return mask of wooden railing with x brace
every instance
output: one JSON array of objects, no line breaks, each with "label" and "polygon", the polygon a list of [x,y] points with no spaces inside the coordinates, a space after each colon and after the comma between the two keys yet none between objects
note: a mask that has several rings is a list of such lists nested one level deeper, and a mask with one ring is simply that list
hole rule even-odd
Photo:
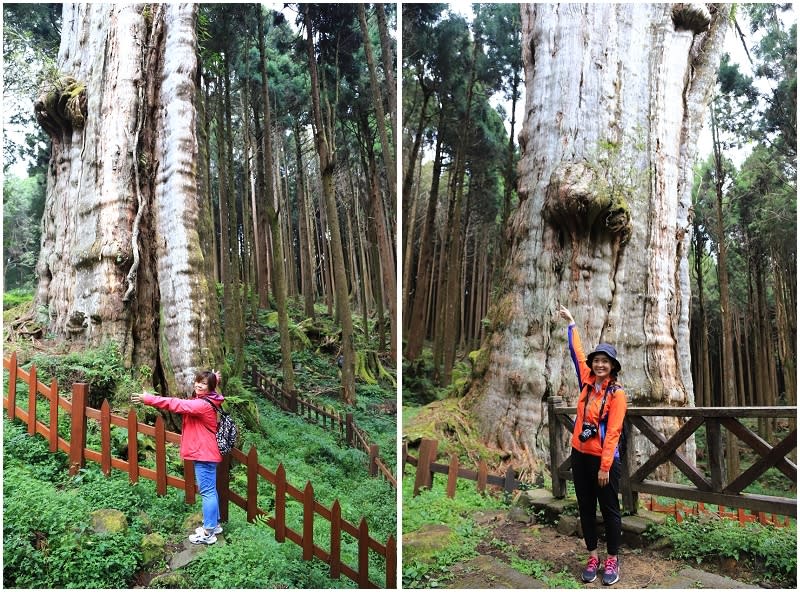
[{"label": "wooden railing with x brace", "polygon": [[[627,449],[622,458],[622,477],[620,485],[624,509],[635,513],[638,507],[638,493],[646,493],[680,499],[797,517],[797,498],[747,493],[743,491],[769,469],[775,467],[797,488],[797,465],[787,457],[797,446],[797,429],[793,429],[773,447],[739,421],[746,418],[797,418],[797,408],[793,406],[776,407],[661,407],[657,408],[629,407],[626,414]],[[553,496],[560,497],[566,496],[566,481],[571,479],[570,460],[564,445],[567,437],[563,431],[571,433],[576,407],[567,407],[561,398],[553,397],[548,402],[548,416]],[[754,451],[759,457],[753,464],[737,475],[724,476],[724,448],[723,427]],[[710,476],[701,470],[678,449],[703,425],[706,429],[706,452]],[[665,462],[671,462],[693,485],[687,485],[653,480],[648,477]],[[648,417],[685,417],[685,422],[670,438],[664,435],[649,422]],[[637,439],[643,437],[653,444],[656,450],[637,467]]]},{"label": "wooden railing with x brace", "polygon": [[[9,420],[19,419],[26,424],[29,435],[41,434],[49,443],[51,452],[63,451],[69,456],[70,474],[76,474],[87,460],[99,463],[104,474],[109,475],[112,467],[127,472],[133,484],[141,478],[155,481],[158,496],[166,494],[168,485],[184,491],[186,503],[194,504],[197,490],[194,480],[183,477],[195,474],[192,461],[183,461],[183,475],[172,475],[168,473],[166,449],[167,443],[180,444],[180,435],[166,430],[163,418],[159,414],[154,426],[138,422],[135,410],[131,409],[126,418],[111,414],[108,401],[104,400],[100,410],[87,406],[89,386],[80,382],[72,385],[72,401],[59,397],[56,379],[48,386],[38,380],[35,365],[26,371],[18,366],[16,352],[4,359],[3,365],[9,371],[8,392],[3,401]],[[275,486],[274,515],[263,520],[275,531],[276,542],[288,540],[302,547],[304,561],[316,557],[330,566],[330,577],[338,579],[342,574],[362,588],[377,588],[382,586],[369,580],[369,553],[373,552],[386,559],[384,588],[396,588],[396,542],[391,534],[384,545],[371,537],[364,517],[357,527],[342,518],[338,499],[328,508],[316,501],[310,481],[302,491],[287,482],[284,468],[281,463],[274,473],[259,464],[257,452],[252,446],[248,454],[236,448],[220,462],[217,478],[221,520],[227,521],[230,501],[245,510],[249,521],[268,514],[258,506],[258,479],[263,478]],[[155,469],[140,466],[138,462],[138,433],[155,439]],[[128,459],[116,458],[111,454],[111,426],[128,429]],[[247,468],[247,493],[243,496],[230,489],[230,464],[233,459]],[[352,567],[341,561],[342,533],[352,536],[358,543],[358,566]],[[293,530],[286,524],[286,503],[290,498],[300,502],[303,508],[303,523],[300,531]],[[316,544],[313,537],[315,515],[331,523],[329,548],[325,549]],[[99,451],[87,448],[87,419],[99,421],[101,442]],[[71,418],[70,440],[63,438],[57,433],[60,408]],[[49,421],[45,423],[37,419],[37,394],[49,401]],[[17,381],[28,384],[27,410],[17,405]]]}]

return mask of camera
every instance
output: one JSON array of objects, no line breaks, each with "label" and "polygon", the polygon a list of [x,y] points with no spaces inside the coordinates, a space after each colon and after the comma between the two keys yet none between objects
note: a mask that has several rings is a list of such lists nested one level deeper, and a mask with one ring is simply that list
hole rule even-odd
[{"label": "camera", "polygon": [[582,430],[578,437],[581,442],[585,442],[589,439],[597,434],[598,430],[597,426],[591,423],[584,422],[582,426]]}]

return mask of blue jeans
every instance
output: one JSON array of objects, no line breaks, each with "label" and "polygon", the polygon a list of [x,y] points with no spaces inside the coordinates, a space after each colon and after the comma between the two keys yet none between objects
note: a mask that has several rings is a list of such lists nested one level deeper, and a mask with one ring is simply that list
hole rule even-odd
[{"label": "blue jeans", "polygon": [[220,518],[219,513],[219,505],[218,494],[216,488],[216,482],[217,462],[195,460],[194,464],[195,476],[201,497],[202,501],[203,521],[203,525],[206,530],[212,530],[219,525]]}]

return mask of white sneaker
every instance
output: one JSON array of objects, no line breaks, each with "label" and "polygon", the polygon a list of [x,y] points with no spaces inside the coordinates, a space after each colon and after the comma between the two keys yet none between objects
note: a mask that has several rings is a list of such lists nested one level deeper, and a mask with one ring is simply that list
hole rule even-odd
[{"label": "white sneaker", "polygon": [[[215,535],[220,534],[224,531],[221,525],[217,525],[213,530],[213,534]],[[205,531],[203,526],[202,526],[195,528],[195,533],[199,535],[205,535]]]},{"label": "white sneaker", "polygon": [[193,534],[189,536],[189,541],[193,544],[198,544],[211,545],[217,542],[217,537],[213,534],[208,535],[202,534]]}]

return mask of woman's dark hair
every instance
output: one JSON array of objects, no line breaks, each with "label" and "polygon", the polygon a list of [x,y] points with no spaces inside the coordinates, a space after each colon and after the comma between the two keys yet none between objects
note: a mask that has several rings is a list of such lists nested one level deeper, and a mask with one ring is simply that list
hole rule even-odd
[{"label": "woman's dark hair", "polygon": [[209,371],[201,371],[196,373],[195,378],[195,382],[203,381],[206,382],[209,391],[212,392],[216,390],[217,384],[217,377],[213,372]]}]

